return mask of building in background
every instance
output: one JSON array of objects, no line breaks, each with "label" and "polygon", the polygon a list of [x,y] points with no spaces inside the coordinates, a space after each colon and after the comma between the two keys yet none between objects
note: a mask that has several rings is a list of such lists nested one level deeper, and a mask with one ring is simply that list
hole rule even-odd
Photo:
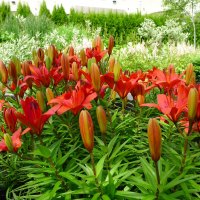
[{"label": "building in background", "polygon": [[[141,12],[142,14],[158,12],[163,10],[162,5],[162,0],[75,0],[71,1],[65,0],[46,0],[46,2],[48,9],[52,12],[54,5],[60,5],[62,4],[65,9],[66,13],[68,14],[70,13],[70,9],[73,8],[76,10],[86,12],[94,11],[95,12],[101,12],[101,11],[105,12],[110,11],[119,12],[123,12],[128,14],[131,13]],[[0,0],[0,4],[2,1],[10,3],[11,9],[14,13],[17,9],[17,5],[19,2],[23,3],[27,3],[30,7],[32,12],[34,15],[38,15],[40,7],[40,3],[41,4],[43,0]]]}]

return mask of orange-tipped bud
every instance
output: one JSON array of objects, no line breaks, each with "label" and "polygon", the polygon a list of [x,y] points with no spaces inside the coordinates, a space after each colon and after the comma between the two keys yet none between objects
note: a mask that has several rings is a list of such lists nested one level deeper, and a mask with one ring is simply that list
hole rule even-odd
[{"label": "orange-tipped bud", "polygon": [[110,36],[108,46],[108,55],[110,56],[112,54],[112,50],[114,46],[114,37],[112,36]]},{"label": "orange-tipped bud", "polygon": [[[83,69],[82,70],[86,73],[88,73],[89,72],[87,67],[85,66],[81,68]],[[85,78],[85,77],[82,73],[81,78],[83,81]]]},{"label": "orange-tipped bud", "polygon": [[151,156],[153,161],[157,162],[160,158],[161,154],[161,130],[160,126],[158,122],[155,118],[151,118],[148,123],[148,137],[149,145]]},{"label": "orange-tipped bud", "polygon": [[80,52],[81,66],[86,66],[87,64],[87,60],[86,55],[84,50],[83,48]]},{"label": "orange-tipped bud", "polygon": [[46,88],[46,95],[48,102],[52,99],[54,98],[54,94],[52,90],[50,88]]},{"label": "orange-tipped bud", "polygon": [[75,81],[78,81],[79,79],[79,70],[78,66],[76,62],[73,62],[72,65],[72,74]]},{"label": "orange-tipped bud", "polygon": [[193,76],[194,70],[194,66],[191,64],[190,64],[187,66],[185,78],[186,82],[186,85],[189,85],[191,82],[192,78],[194,75]]},{"label": "orange-tipped bud", "polygon": [[4,140],[7,147],[10,152],[13,152],[14,148],[13,147],[13,142],[11,136],[7,133],[5,134],[4,135]]},{"label": "orange-tipped bud", "polygon": [[43,91],[37,91],[36,94],[36,98],[39,106],[42,112],[46,111],[45,110],[45,103],[44,96],[42,92]]},{"label": "orange-tipped bud", "polygon": [[138,96],[137,94],[137,100],[139,105],[143,104],[145,102],[145,98],[144,95],[139,94]]},{"label": "orange-tipped bud", "polygon": [[119,80],[120,76],[121,67],[119,63],[116,63],[115,62],[113,71],[114,75],[114,81],[117,82]]},{"label": "orange-tipped bud", "polygon": [[29,67],[31,63],[27,61],[26,61],[22,63],[22,73],[24,76],[31,75],[30,67]]},{"label": "orange-tipped bud", "polygon": [[15,64],[14,65],[13,61],[10,61],[8,68],[8,73],[12,80],[15,85],[17,85],[17,70]]},{"label": "orange-tipped bud", "polygon": [[71,46],[70,46],[68,54],[70,56],[74,56],[74,48]]},{"label": "orange-tipped bud", "polygon": [[91,74],[92,84],[93,86],[95,91],[98,92],[99,92],[100,88],[100,73],[99,68],[96,63],[93,63],[91,66],[91,71],[90,76]]},{"label": "orange-tipped bud", "polygon": [[87,67],[90,73],[91,69],[91,65],[94,63],[96,63],[96,59],[93,57],[89,59],[88,60]]},{"label": "orange-tipped bud", "polygon": [[83,142],[84,145],[87,150],[91,153],[93,149],[94,145],[94,136],[93,123],[90,113],[86,110],[82,110],[79,117],[79,123],[80,131]]},{"label": "orange-tipped bud", "polygon": [[42,48],[39,48],[37,52],[37,55],[39,63],[43,63],[44,61],[44,52]]},{"label": "orange-tipped bud", "polygon": [[107,125],[106,113],[103,107],[101,105],[97,107],[96,112],[97,118],[101,133],[104,134],[106,133]]},{"label": "orange-tipped bud", "polygon": [[62,66],[63,75],[66,81],[67,80],[69,79],[70,67],[69,59],[67,55],[66,54],[62,54],[61,59],[61,68]]},{"label": "orange-tipped bud", "polygon": [[197,89],[195,88],[191,88],[188,95],[188,117],[190,121],[193,121],[194,120],[196,116],[198,103],[199,99],[199,95]]},{"label": "orange-tipped bud", "polygon": [[4,109],[4,114],[3,112],[4,120],[7,126],[12,133],[16,131],[16,127],[17,119],[15,115],[15,109],[13,108],[6,108],[8,109]]},{"label": "orange-tipped bud", "polygon": [[109,72],[113,72],[114,70],[115,58],[114,57],[110,57],[109,62]]},{"label": "orange-tipped bud", "polygon": [[6,67],[4,63],[0,60],[0,81],[4,84],[6,84],[8,79],[8,72]]},{"label": "orange-tipped bud", "polygon": [[111,100],[115,100],[116,98],[116,93],[117,95],[116,91],[112,90],[111,91],[110,98]]},{"label": "orange-tipped bud", "polygon": [[16,57],[15,56],[12,60],[16,67],[17,75],[21,75],[21,64],[20,60]]}]

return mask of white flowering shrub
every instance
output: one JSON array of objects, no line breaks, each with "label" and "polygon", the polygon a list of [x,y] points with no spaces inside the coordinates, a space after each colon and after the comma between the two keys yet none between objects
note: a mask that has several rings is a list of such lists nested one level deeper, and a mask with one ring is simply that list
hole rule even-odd
[{"label": "white flowering shrub", "polygon": [[159,43],[160,46],[162,42],[176,43],[181,42],[186,42],[189,34],[188,33],[184,33],[181,25],[176,20],[172,19],[166,20],[165,25],[157,27],[153,20],[149,19],[145,19],[140,28],[138,28],[138,33],[140,37],[150,44],[155,43]]}]

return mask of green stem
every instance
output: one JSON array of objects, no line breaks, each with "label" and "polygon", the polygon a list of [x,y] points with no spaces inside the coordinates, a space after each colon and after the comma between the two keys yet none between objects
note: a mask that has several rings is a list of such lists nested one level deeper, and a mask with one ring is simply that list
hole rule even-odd
[{"label": "green stem", "polygon": [[189,126],[188,133],[185,139],[184,146],[183,156],[181,164],[180,173],[180,175],[183,171],[185,164],[187,155],[188,143],[188,135],[189,137],[192,132],[192,129],[193,121],[189,121]]},{"label": "green stem", "polygon": [[155,163],[156,174],[157,180],[157,188],[155,200],[158,200],[159,194],[160,178],[158,166],[158,162],[157,161],[153,162]]}]

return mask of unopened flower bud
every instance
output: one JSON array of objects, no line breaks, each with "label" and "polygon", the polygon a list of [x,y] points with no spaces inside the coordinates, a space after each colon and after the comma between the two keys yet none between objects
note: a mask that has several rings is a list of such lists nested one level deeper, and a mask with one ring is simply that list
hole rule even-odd
[{"label": "unopened flower bud", "polygon": [[191,64],[190,64],[187,66],[185,78],[186,82],[186,85],[189,85],[191,83],[192,77],[193,76],[195,75],[193,75],[194,71],[194,66]]},{"label": "unopened flower bud", "polygon": [[6,84],[8,79],[8,72],[6,67],[4,63],[0,60],[0,81],[4,84]]},{"label": "unopened flower bud", "polygon": [[120,76],[121,67],[119,63],[115,63],[113,72],[114,74],[114,81],[117,82],[119,80]]},{"label": "unopened flower bud", "polygon": [[83,142],[83,143],[85,147],[89,152],[90,153],[92,152],[94,145],[94,136],[93,123],[90,113],[86,110],[82,110],[79,117],[79,123],[80,131]]},{"label": "unopened flower bud", "polygon": [[113,72],[114,70],[115,58],[114,57],[110,57],[109,62],[109,72]]},{"label": "unopened flower bud", "polygon": [[4,113],[3,114],[4,120],[7,126],[13,134],[14,131],[16,131],[16,127],[17,119],[15,115],[15,109],[13,108],[6,108],[8,109],[4,109]]},{"label": "unopened flower bud", "polygon": [[8,68],[8,73],[12,80],[15,85],[17,85],[17,72],[15,64],[14,65],[13,61],[10,61]]},{"label": "unopened flower bud", "polygon": [[46,88],[46,95],[48,102],[52,99],[54,98],[54,94],[52,90],[50,88]]},{"label": "unopened flower bud", "polygon": [[160,126],[158,122],[155,118],[151,118],[149,121],[148,126],[148,137],[149,145],[151,156],[153,161],[157,162],[160,158],[161,154],[161,130]]},{"label": "unopened flower bud", "polygon": [[62,54],[61,59],[61,68],[62,66],[63,75],[66,81],[67,80],[69,79],[70,67],[69,59],[67,55],[66,54]]},{"label": "unopened flower bud", "polygon": [[68,54],[70,56],[74,56],[74,48],[71,46],[70,46]]},{"label": "unopened flower bud", "polygon": [[103,107],[101,105],[97,107],[96,112],[97,118],[101,133],[104,134],[106,133],[107,124],[106,113]]},{"label": "unopened flower bud", "polygon": [[78,66],[76,62],[73,62],[72,65],[72,74],[75,81],[78,81],[79,77],[79,70]]},{"label": "unopened flower bud", "polygon": [[194,120],[196,116],[198,103],[199,97],[199,96],[198,92],[196,88],[191,88],[188,95],[188,117],[190,121],[193,121]]},{"label": "unopened flower bud", "polygon": [[43,91],[37,91],[36,94],[36,98],[39,106],[42,112],[46,111],[45,110],[45,103],[44,96],[42,92]]},{"label": "unopened flower bud", "polygon": [[144,95],[138,94],[137,96],[137,100],[139,105],[143,104],[145,102],[145,98]]},{"label": "unopened flower bud", "polygon": [[91,66],[91,74],[92,84],[94,88],[95,91],[98,92],[99,92],[100,88],[100,73],[99,68],[96,63],[93,63]]},{"label": "unopened flower bud", "polygon": [[5,134],[4,135],[4,140],[7,147],[10,152],[13,152],[13,142],[11,136],[7,133]]},{"label": "unopened flower bud", "polygon": [[84,50],[83,48],[80,52],[81,66],[86,66],[87,62],[87,60],[86,55]]},{"label": "unopened flower bud", "polygon": [[88,59],[87,67],[90,73],[91,65],[94,63],[96,63],[96,59],[93,57]]},{"label": "unopened flower bud", "polygon": [[44,52],[42,48],[39,48],[37,52],[38,61],[41,63],[45,62],[44,61]]},{"label": "unopened flower bud", "polygon": [[112,36],[110,36],[108,46],[108,55],[110,56],[112,54],[112,50],[114,46],[114,37]]}]

